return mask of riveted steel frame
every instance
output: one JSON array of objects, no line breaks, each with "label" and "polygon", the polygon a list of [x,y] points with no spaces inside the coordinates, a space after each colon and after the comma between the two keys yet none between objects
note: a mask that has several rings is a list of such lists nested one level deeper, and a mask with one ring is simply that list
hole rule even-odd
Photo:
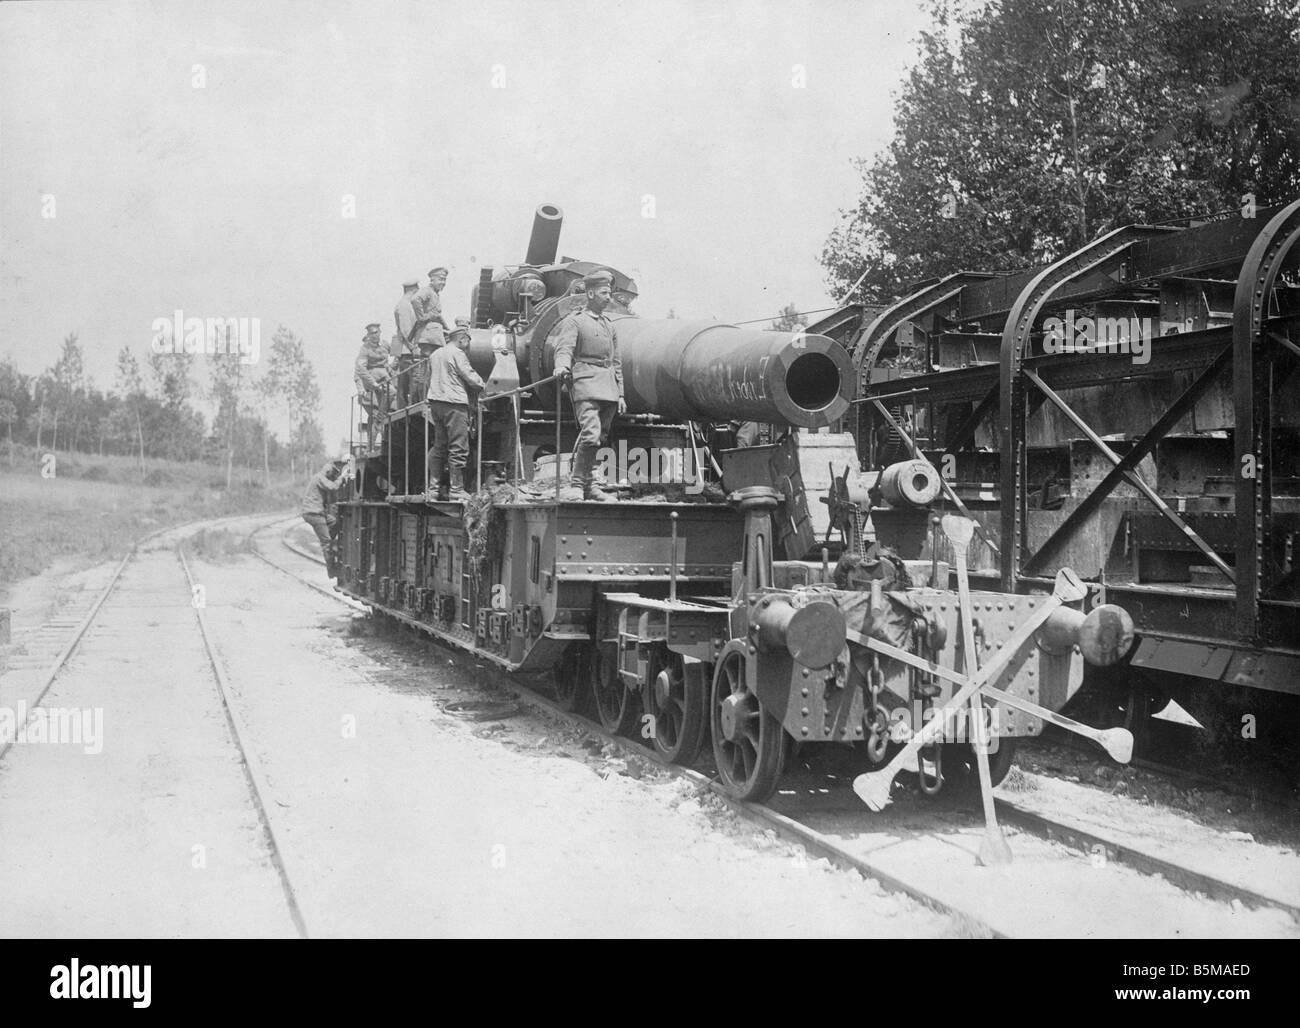
[{"label": "riveted steel frame", "polygon": [[1000,494],[1002,499],[1001,540],[1001,579],[1004,590],[1016,592],[1028,518],[1026,481],[1028,474],[1027,431],[1029,396],[1024,384],[1023,365],[1030,352],[1030,335],[1040,313],[1055,292],[1071,279],[1119,262],[1133,242],[1142,237],[1141,229],[1131,226],[1115,230],[1044,269],[1034,278],[1017,299],[1008,317],[1002,336],[1000,371],[1000,444],[1002,455]]},{"label": "riveted steel frame", "polygon": [[1221,350],[1219,354],[1133,447],[1069,514],[1061,525],[1024,561],[1023,572],[1027,576],[1041,573],[1047,562],[1100,507],[1118,485],[1132,474],[1141,462],[1209,389],[1229,365],[1232,353],[1231,346]]},{"label": "riveted steel frame", "polygon": [[[1288,569],[1277,533],[1294,531],[1294,500],[1274,511],[1274,490],[1283,469],[1276,392],[1300,355],[1300,317],[1293,297],[1271,309],[1284,269],[1294,269],[1300,233],[1300,200],[1287,205],[1219,216],[1183,228],[1136,226],[1118,229],[1039,271],[983,279],[968,272],[931,283],[880,313],[862,334],[853,358],[861,381],[861,411],[888,421],[873,400],[904,391],[933,411],[954,404],[970,405],[957,426],[932,441],[945,454],[971,447],[976,429],[999,407],[1001,587],[1009,592],[1035,587],[1123,482],[1144,493],[1135,480],[1137,467],[1231,374],[1231,405],[1236,471],[1231,493],[1236,517],[1229,551],[1222,541],[1209,545],[1197,535],[1207,511],[1178,525],[1182,508],[1148,499],[1172,526],[1237,586],[1235,594],[1198,590],[1224,611],[1211,635],[1246,646],[1295,647],[1300,639],[1300,601],[1281,598],[1281,579]],[[1030,548],[1029,427],[1031,413],[1046,400],[1096,445],[1100,437],[1055,391],[1165,377],[1175,371],[1189,374],[1177,397],[1122,455],[1099,446],[1113,466],[1045,536]],[[1040,318],[1067,300],[1092,301],[1133,297],[1154,301],[1169,282],[1203,277],[1237,284],[1232,324],[1216,323],[1158,338],[1143,367],[1102,354],[1076,354],[1069,360],[1035,351]],[[902,322],[930,315],[952,326],[971,325],[1002,334],[999,363],[937,369],[871,386],[871,367]],[[1112,584],[1113,589],[1136,591],[1149,606],[1165,591],[1173,602],[1180,594],[1172,587]]]},{"label": "riveted steel frame", "polygon": [[1272,217],[1249,250],[1238,277],[1234,306],[1233,331],[1233,363],[1236,476],[1235,504],[1238,578],[1236,627],[1239,638],[1255,642],[1261,641],[1261,606],[1277,570],[1270,565],[1268,546],[1272,529],[1273,419],[1274,354],[1278,352],[1269,345],[1285,338],[1266,330],[1268,306],[1275,281],[1292,248],[1300,238],[1300,200],[1296,200]]}]

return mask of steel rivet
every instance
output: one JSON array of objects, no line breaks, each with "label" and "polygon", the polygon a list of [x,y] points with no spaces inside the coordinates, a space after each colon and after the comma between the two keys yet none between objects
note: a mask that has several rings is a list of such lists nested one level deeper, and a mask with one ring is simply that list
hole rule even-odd
[{"label": "steel rivet", "polygon": [[801,728],[801,734],[805,735],[805,736],[809,734],[809,729],[805,726]]}]

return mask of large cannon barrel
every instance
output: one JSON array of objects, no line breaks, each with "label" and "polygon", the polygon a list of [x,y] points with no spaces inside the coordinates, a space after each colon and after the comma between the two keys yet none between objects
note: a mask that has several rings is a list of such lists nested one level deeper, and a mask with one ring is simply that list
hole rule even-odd
[{"label": "large cannon barrel", "polygon": [[[698,420],[731,420],[769,422],[809,428],[825,427],[844,415],[852,398],[854,379],[851,362],[844,348],[824,336],[765,331],[712,322],[645,319],[615,316],[622,366],[625,397],[629,413]],[[553,354],[553,335],[546,348],[548,374]]]},{"label": "large cannon barrel", "polygon": [[553,204],[542,204],[537,207],[525,259],[526,264],[536,267],[553,264],[558,254],[558,242],[563,219],[563,211]]}]

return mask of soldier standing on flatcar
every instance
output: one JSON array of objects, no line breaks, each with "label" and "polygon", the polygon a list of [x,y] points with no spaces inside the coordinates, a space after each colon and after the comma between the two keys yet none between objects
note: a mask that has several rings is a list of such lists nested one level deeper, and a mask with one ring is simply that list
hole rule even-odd
[{"label": "soldier standing on flatcar", "polygon": [[380,323],[371,323],[366,326],[366,332],[357,358],[354,365],[355,382],[361,407],[367,412],[370,425],[371,445],[374,439],[374,424],[376,417],[388,411],[388,390],[391,378],[389,366],[390,355],[380,338]]},{"label": "soldier standing on flatcar", "polygon": [[416,317],[415,344],[428,343],[435,347],[443,346],[444,340],[444,333],[447,327],[442,311],[440,295],[447,282],[448,269],[440,266],[429,270],[429,282],[412,297],[411,301]]},{"label": "soldier standing on flatcar", "polygon": [[423,391],[416,388],[416,377],[413,368],[418,358],[413,338],[416,322],[415,310],[412,301],[417,292],[418,282],[411,280],[403,284],[403,294],[395,307],[394,314],[396,331],[390,346],[390,354],[395,360],[397,402],[399,407],[405,407],[423,395]]},{"label": "soldier standing on flatcar", "polygon": [[570,502],[585,499],[613,502],[617,496],[603,490],[593,480],[594,465],[602,440],[608,435],[614,415],[626,412],[616,326],[604,313],[611,301],[612,273],[600,269],[587,276],[585,282],[587,307],[570,314],[560,323],[555,350],[554,371],[570,389],[578,431],[569,485],[560,492],[559,501]]},{"label": "soldier standing on flatcar", "polygon": [[430,377],[428,396],[435,434],[427,465],[427,488],[436,495],[440,494],[440,482],[444,464],[448,465],[450,484],[447,498],[456,503],[470,499],[464,487],[464,474],[469,451],[468,441],[471,392],[476,394],[484,388],[484,382],[473,369],[466,353],[470,340],[469,328],[458,326],[451,331],[448,344],[435,349],[430,360]]},{"label": "soldier standing on flatcar", "polygon": [[347,464],[347,460],[339,459],[329,462],[312,478],[301,500],[300,513],[304,520],[311,525],[317,536],[325,559],[328,578],[337,578],[338,574],[333,545],[338,526],[335,491],[341,487],[346,479],[343,473]]}]

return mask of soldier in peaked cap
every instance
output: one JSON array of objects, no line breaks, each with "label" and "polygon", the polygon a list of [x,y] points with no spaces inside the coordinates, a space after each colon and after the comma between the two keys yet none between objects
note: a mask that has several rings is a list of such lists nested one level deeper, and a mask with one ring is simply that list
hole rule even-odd
[{"label": "soldier in peaked cap", "polygon": [[434,349],[431,356],[428,389],[429,415],[434,427],[434,442],[426,458],[426,478],[428,491],[440,495],[440,479],[445,465],[449,473],[448,499],[454,502],[463,502],[469,498],[465,488],[464,474],[469,451],[469,422],[472,398],[484,389],[484,382],[471,366],[466,352],[471,338],[469,328],[458,326],[451,330],[447,344]]},{"label": "soldier in peaked cap", "polygon": [[444,332],[448,327],[443,316],[440,295],[447,282],[448,271],[446,267],[438,266],[431,269],[428,274],[429,280],[427,285],[419,290],[411,299],[416,318],[414,343],[419,344],[428,342],[433,346],[441,346],[444,341]]},{"label": "soldier in peaked cap", "polygon": [[604,313],[611,301],[612,273],[601,268],[585,277],[586,307],[571,313],[558,325],[554,370],[570,388],[578,434],[575,445],[569,486],[557,498],[563,502],[587,499],[609,502],[618,499],[614,494],[604,491],[593,480],[593,469],[602,439],[608,435],[613,417],[626,411],[623,389],[622,370],[615,325]]},{"label": "soldier in peaked cap", "polygon": [[380,323],[369,323],[366,328],[361,347],[354,365],[354,373],[360,405],[369,415],[372,446],[374,439],[374,422],[376,414],[383,415],[388,410],[387,393],[390,382],[389,353],[380,338]]},{"label": "soldier in peaked cap", "polygon": [[337,492],[348,479],[347,471],[350,461],[343,457],[326,463],[309,484],[300,503],[300,514],[317,534],[326,563],[327,575],[331,578],[338,578],[338,568],[335,555],[335,542],[339,527],[337,512]]}]

